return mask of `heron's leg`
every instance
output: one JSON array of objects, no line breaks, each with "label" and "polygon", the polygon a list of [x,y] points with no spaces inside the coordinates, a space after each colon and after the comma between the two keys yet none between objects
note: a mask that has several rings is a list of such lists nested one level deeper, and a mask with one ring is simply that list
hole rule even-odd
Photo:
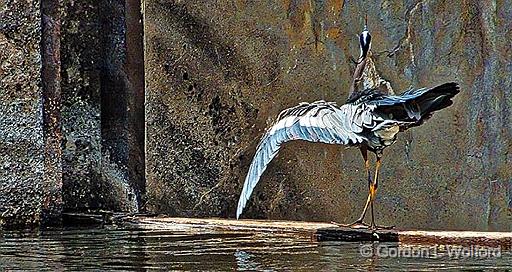
[{"label": "heron's leg", "polygon": [[374,218],[374,203],[377,191],[378,185],[378,180],[379,172],[381,164],[382,151],[377,151],[376,154],[376,165],[374,179],[372,183],[370,185],[370,201],[371,217],[371,221],[370,228],[374,229],[377,227],[376,226]]},{"label": "heron's leg", "polygon": [[371,221],[370,228],[373,229],[387,229],[394,228],[394,226],[378,226],[375,224],[374,213],[374,203],[376,196],[378,185],[378,181],[379,173],[381,165],[382,151],[377,151],[376,154],[377,159],[376,164],[375,173],[373,181],[370,186],[370,201],[371,217]]},{"label": "heron's leg", "polygon": [[371,189],[372,179],[371,174],[370,165],[367,152],[367,148],[365,147],[361,147],[360,150],[362,155],[365,162],[365,167],[367,174],[369,192],[366,203],[362,212],[359,218],[354,222],[350,225],[361,224],[362,224],[367,211],[369,205],[371,201]]},{"label": "heron's leg", "polygon": [[341,226],[348,227],[352,227],[358,225],[369,226],[369,225],[363,222],[365,216],[369,206],[371,198],[370,187],[373,181],[372,180],[369,161],[367,151],[367,147],[363,146],[360,149],[362,155],[365,162],[365,168],[367,173],[368,181],[368,185],[369,191],[366,203],[362,212],[359,218],[355,221],[347,225],[343,225]]}]

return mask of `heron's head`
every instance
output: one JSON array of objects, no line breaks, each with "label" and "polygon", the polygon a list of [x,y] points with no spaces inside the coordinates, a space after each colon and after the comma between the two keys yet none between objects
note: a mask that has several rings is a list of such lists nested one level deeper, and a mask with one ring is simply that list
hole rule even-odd
[{"label": "heron's head", "polygon": [[367,25],[365,25],[364,28],[359,37],[361,53],[360,58],[361,60],[365,58],[366,58],[367,55],[371,47],[371,36],[369,31],[367,27]]}]

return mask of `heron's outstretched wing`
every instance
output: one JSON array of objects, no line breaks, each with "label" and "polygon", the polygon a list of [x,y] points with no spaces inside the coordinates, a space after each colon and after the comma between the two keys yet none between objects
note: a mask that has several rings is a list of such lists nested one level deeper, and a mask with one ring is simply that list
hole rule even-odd
[{"label": "heron's outstretched wing", "polygon": [[303,103],[295,107],[285,110],[279,115],[277,123],[268,130],[258,145],[257,150],[249,169],[238,204],[236,217],[238,219],[252,192],[268,164],[277,154],[281,144],[293,140],[303,140],[313,142],[319,142],[331,144],[354,145],[362,142],[366,139],[360,134],[364,127],[373,127],[377,117],[372,114],[370,106],[363,104],[356,105],[352,104],[346,104],[339,108],[335,103],[322,101],[318,101],[313,103]]},{"label": "heron's outstretched wing", "polygon": [[364,102],[370,105],[374,105],[375,109],[374,114],[382,113],[384,119],[392,119],[406,123],[407,123],[406,127],[410,127],[420,125],[431,116],[433,112],[440,110],[449,106],[453,103],[452,98],[461,91],[458,83],[450,82],[431,88],[414,89],[404,92],[403,94],[396,96],[381,96],[370,101]]}]

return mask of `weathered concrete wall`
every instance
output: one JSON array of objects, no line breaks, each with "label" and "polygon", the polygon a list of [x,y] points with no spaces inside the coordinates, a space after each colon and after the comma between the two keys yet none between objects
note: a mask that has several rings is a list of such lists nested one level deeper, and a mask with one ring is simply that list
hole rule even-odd
[{"label": "weathered concrete wall", "polygon": [[[64,146],[63,179],[64,187],[64,201],[66,210],[94,210],[99,209],[133,211],[138,210],[144,183],[142,170],[135,171],[135,165],[129,165],[129,156],[143,160],[142,148],[138,144],[144,143],[130,140],[136,136],[143,135],[143,131],[135,133],[128,123],[129,117],[144,110],[130,111],[127,104],[136,97],[131,78],[126,73],[132,73],[132,69],[124,68],[127,61],[127,51],[132,49],[126,45],[127,35],[126,10],[136,12],[138,8],[125,9],[125,1],[114,0],[102,1],[68,1],[63,5],[62,28],[62,110]],[[142,50],[135,55],[142,60]]]},{"label": "weathered concrete wall", "polygon": [[[92,210],[97,209],[137,211],[143,190],[144,181],[140,164],[129,165],[129,156],[143,162],[142,144],[143,124],[128,126],[129,118],[139,118],[143,108],[143,92],[141,88],[144,77],[131,79],[143,74],[142,67],[127,66],[127,51],[131,52],[131,61],[135,63],[142,58],[142,41],[140,37],[127,46],[126,19],[135,20],[139,7],[133,4],[126,10],[124,1],[89,1],[81,2],[50,0],[36,1],[0,1],[1,82],[0,148],[3,155],[0,159],[0,225],[21,225],[25,226],[58,222],[62,210]],[[129,111],[128,103],[133,100],[134,107],[138,110]],[[141,29],[135,29],[131,36],[141,35]],[[129,26],[136,27],[136,23],[131,22]]]},{"label": "weathered concrete wall", "polygon": [[100,110],[100,75],[99,62],[101,54],[98,3],[91,1],[67,1],[63,3],[62,12],[61,50],[62,68],[62,112],[63,150],[63,192],[64,208],[78,210],[82,209],[104,207],[104,203],[108,202],[110,198],[98,196],[103,192],[98,184],[101,176],[101,133]]},{"label": "weathered concrete wall", "polygon": [[0,226],[51,224],[59,223],[61,211],[79,211],[103,209],[117,211],[138,211],[143,202],[144,189],[144,110],[142,30],[141,26],[140,1],[136,0],[70,1],[43,0],[39,1],[0,1],[0,42],[1,46],[0,87],[0,150],[3,155],[0,159]]},{"label": "weathered concrete wall", "polygon": [[[397,93],[410,87],[430,86],[448,81],[459,81],[463,90],[450,108],[438,113],[423,126],[401,134],[397,143],[385,151],[380,188],[377,200],[377,218],[380,223],[408,227],[489,230],[512,230],[512,151],[511,133],[512,81],[511,38],[512,14],[510,1],[378,1],[370,3],[366,1],[222,1],[210,2],[159,0],[147,0],[144,7],[146,74],[146,168],[148,207],[150,211],[185,216],[234,216],[237,199],[256,146],[265,128],[271,125],[280,111],[301,102],[323,99],[343,103],[347,98],[351,74],[351,57],[359,54],[357,38],[366,12],[373,37],[373,60],[382,78],[390,82]],[[363,164],[358,150],[336,146],[296,142],[285,145],[266,171],[243,216],[257,218],[315,220],[349,222],[357,217],[366,199],[367,191]]]},{"label": "weathered concrete wall", "polygon": [[40,1],[0,1],[0,171],[0,226],[25,226],[39,223],[40,219],[43,199],[47,198],[48,190],[43,181],[44,163],[44,144],[42,114],[43,104],[41,82],[41,61],[40,52],[41,32]]}]

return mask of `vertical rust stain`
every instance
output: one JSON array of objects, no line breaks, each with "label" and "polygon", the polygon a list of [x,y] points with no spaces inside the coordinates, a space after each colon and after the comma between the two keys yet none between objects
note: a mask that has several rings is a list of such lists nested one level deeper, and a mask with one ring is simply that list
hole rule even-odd
[{"label": "vertical rust stain", "polygon": [[136,191],[139,205],[139,209],[144,209],[141,199],[144,199],[145,191],[145,156],[144,152],[145,122],[144,107],[145,95],[144,60],[143,37],[143,28],[141,8],[141,0],[126,0],[126,42],[127,58],[124,67],[129,81],[128,88],[128,137],[129,159],[128,164],[130,183]]},{"label": "vertical rust stain", "polygon": [[61,122],[61,103],[60,72],[61,68],[60,61],[60,16],[59,14],[60,0],[41,0],[41,15],[42,37],[41,41],[42,75],[43,111],[43,132],[45,145],[44,150],[44,172],[43,177],[44,191],[41,215],[41,224],[54,224],[59,223],[62,210],[62,156],[61,143],[62,139]]},{"label": "vertical rust stain", "polygon": [[307,42],[308,37],[313,37],[312,30],[311,15],[311,3],[308,1],[303,1],[293,0],[288,3],[287,12],[286,31],[292,45],[299,48],[305,45]]}]

